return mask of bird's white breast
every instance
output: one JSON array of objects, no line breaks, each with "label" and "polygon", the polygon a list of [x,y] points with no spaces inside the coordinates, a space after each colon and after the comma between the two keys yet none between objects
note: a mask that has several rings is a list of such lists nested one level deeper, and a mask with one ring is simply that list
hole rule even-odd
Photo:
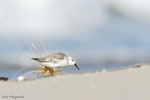
[{"label": "bird's white breast", "polygon": [[68,63],[66,59],[65,59],[61,61],[60,61],[56,63],[55,61],[55,63],[51,62],[42,62],[42,66],[43,65],[56,68],[57,67],[63,67],[68,66]]}]

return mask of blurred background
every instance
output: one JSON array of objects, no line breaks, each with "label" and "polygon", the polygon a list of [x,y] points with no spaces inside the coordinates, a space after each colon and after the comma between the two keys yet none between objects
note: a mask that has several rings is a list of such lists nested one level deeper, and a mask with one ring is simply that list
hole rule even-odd
[{"label": "blurred background", "polygon": [[[29,58],[44,56],[44,54],[40,54],[42,50],[46,55],[46,49],[49,53],[58,52],[64,52],[76,58],[78,64],[81,68],[81,71],[102,69],[122,67],[138,63],[149,63],[150,61],[150,20],[150,0],[62,0],[12,0],[0,0],[0,71],[1,76],[7,75],[10,70],[17,70],[23,67],[31,67],[36,63]],[[32,50],[35,46],[40,52]],[[76,70],[74,67],[70,70]]]}]

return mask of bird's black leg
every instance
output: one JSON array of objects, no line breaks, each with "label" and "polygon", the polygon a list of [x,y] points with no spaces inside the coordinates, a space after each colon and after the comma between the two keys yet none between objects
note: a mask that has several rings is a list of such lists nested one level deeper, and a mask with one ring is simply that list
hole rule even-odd
[{"label": "bird's black leg", "polygon": [[51,74],[53,77],[54,70],[52,69],[54,68],[48,67],[46,65],[47,71],[48,69]]}]

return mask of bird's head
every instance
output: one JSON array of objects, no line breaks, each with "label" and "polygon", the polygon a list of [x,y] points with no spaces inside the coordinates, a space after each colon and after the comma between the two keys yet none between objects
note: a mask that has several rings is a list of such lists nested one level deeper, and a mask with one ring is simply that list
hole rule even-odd
[{"label": "bird's head", "polygon": [[79,68],[76,63],[76,61],[73,57],[69,56],[68,57],[68,64],[70,65],[74,65],[79,71]]}]

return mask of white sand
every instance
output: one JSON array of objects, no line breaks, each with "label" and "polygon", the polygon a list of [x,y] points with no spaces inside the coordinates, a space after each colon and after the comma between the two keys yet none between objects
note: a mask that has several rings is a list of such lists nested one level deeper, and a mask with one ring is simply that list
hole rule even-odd
[{"label": "white sand", "polygon": [[[142,65],[142,67],[136,68],[130,68],[122,70],[114,71],[109,71],[85,73],[81,74],[65,75],[36,80],[32,81],[20,82],[1,82],[0,85],[0,100],[146,100],[150,100],[150,65]],[[13,97],[13,96],[21,96],[15,99]]]}]

